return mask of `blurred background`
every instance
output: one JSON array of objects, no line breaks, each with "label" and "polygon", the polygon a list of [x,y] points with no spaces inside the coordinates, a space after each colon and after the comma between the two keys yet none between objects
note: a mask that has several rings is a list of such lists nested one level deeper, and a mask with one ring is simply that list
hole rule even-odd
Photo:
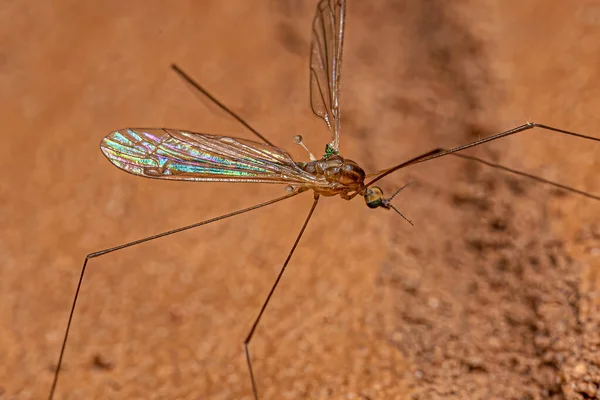
[{"label": "blurred background", "polygon": [[[0,6],[0,119],[5,127],[0,154],[0,376],[0,399],[35,399],[47,397],[82,262],[88,253],[230,212],[283,195],[283,186],[165,182],[134,177],[109,165],[97,147],[104,134],[125,127],[167,127],[253,138],[249,132],[206,100],[200,100],[169,67],[174,62],[272,141],[303,161],[307,154],[292,142],[292,136],[302,133],[309,148],[319,155],[330,136],[324,124],[309,109],[308,69],[311,26],[316,0],[101,1],[97,2],[55,0],[43,2],[4,1]],[[251,344],[261,399],[486,399],[599,398],[598,291],[600,284],[600,202],[450,156],[405,169],[383,180],[381,186],[388,193],[411,181],[416,182],[397,197],[395,205],[416,224],[412,227],[392,212],[367,209],[362,202],[323,197]],[[371,171],[389,167],[433,148],[457,146],[532,120],[600,138],[600,1],[461,1],[348,0],[342,93],[342,154]],[[77,306],[56,399],[253,399],[242,343],[309,209],[313,196],[306,194],[260,210],[91,260]],[[469,153],[599,195],[600,144],[535,130],[476,149]]]}]

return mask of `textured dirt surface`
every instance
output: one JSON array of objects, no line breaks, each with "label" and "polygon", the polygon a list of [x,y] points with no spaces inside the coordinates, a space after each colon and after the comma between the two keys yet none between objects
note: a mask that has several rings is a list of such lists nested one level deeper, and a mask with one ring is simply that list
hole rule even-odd
[{"label": "textured dirt surface", "polygon": [[[44,2],[4,2],[0,7],[0,119],[4,126],[0,158],[0,399],[34,399],[47,397],[80,267],[86,254],[255,204],[283,194],[280,186],[175,183],[141,179],[120,172],[103,159],[97,144],[108,131],[129,126],[163,126],[252,138],[251,134],[206,101],[198,99],[168,67],[174,61],[268,137],[301,160],[306,156],[290,139],[302,133],[309,147],[318,153],[329,137],[325,127],[308,109],[308,50],[314,1],[119,1],[87,2],[55,0]],[[251,344],[261,399],[600,399],[599,305],[600,203],[451,156],[398,172],[381,183],[387,193],[410,181],[416,182],[397,197],[396,204],[415,224],[414,228],[389,211],[367,209],[359,199],[349,203],[333,197],[322,200]],[[397,1],[366,2],[349,0],[342,99],[342,153],[373,172],[433,148],[455,146],[532,120],[600,137],[600,2],[590,0],[577,2]],[[308,194],[251,213],[91,260],[74,321],[56,399],[252,399],[242,343],[311,205]],[[600,145],[537,130],[474,150],[472,154],[600,195]]]}]

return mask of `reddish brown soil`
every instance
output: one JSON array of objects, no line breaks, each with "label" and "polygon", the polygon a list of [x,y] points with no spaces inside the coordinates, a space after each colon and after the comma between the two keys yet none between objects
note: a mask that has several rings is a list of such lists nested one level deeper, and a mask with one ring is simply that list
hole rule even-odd
[{"label": "reddish brown soil", "polygon": [[[290,137],[301,133],[315,153],[328,141],[326,128],[308,109],[308,45],[314,1],[116,1],[88,2],[57,0],[45,2],[5,2],[0,9],[0,97],[4,138],[0,153],[3,177],[0,181],[0,399],[35,399],[47,396],[75,286],[85,254],[281,196],[283,187],[163,182],[132,177],[113,168],[100,154],[97,143],[106,132],[128,126],[163,126],[248,137],[252,135],[205,100],[199,101],[168,67],[174,61],[276,143],[305,159]],[[381,183],[387,193],[414,179],[415,184],[399,195],[395,204],[416,223],[413,228],[397,215],[335,198],[322,199],[252,344],[261,399],[571,399],[600,398],[599,304],[600,203],[451,156],[402,171]],[[373,172],[435,147],[457,145],[533,120],[600,137],[600,4],[593,0],[500,2],[391,1],[369,2],[349,0],[342,100],[343,153]],[[242,342],[310,207],[311,196],[307,194],[262,210],[91,260],[73,325],[56,399],[67,399],[252,399]],[[477,149],[473,154],[599,195],[600,145],[537,130]]]}]

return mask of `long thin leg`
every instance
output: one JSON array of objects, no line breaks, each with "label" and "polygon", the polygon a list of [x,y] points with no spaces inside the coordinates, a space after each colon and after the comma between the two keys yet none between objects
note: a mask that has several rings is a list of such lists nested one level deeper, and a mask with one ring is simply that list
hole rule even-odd
[{"label": "long thin leg", "polygon": [[171,230],[148,237],[124,244],[107,249],[88,254],[85,258],[81,271],[68,320],[59,357],[58,363],[56,368],[52,385],[48,399],[52,400],[56,389],[70,329],[78,297],[86,269],[87,264],[90,259],[94,258],[129,247],[177,233],[231,217],[273,204],[297,195],[300,192],[296,192],[265,202],[204,221],[183,227]]},{"label": "long thin leg", "polygon": [[255,400],[258,400],[258,392],[252,365],[249,346],[256,329],[265,310],[275,290],[281,279],[292,256],[313,214],[319,199],[319,195],[315,195],[315,199],[306,219],[284,263],[278,275],[251,328],[244,342],[244,347],[254,396]]},{"label": "long thin leg", "polygon": [[[476,157],[457,153],[450,153],[450,155],[479,163],[514,174],[521,176],[564,190],[580,195],[596,200],[600,200],[600,196],[594,195],[569,186],[552,181],[521,171],[511,168]],[[406,166],[414,164],[415,160],[419,160],[425,157],[447,151],[447,149],[442,148],[438,148],[413,158],[403,163]],[[391,169],[374,172],[366,176],[369,177],[376,176],[385,173]],[[359,193],[354,193],[349,197],[352,198]],[[373,183],[374,182],[370,182],[369,185]]]},{"label": "long thin leg", "polygon": [[[531,122],[506,131],[477,141],[451,149],[436,149],[422,155],[383,171],[380,175],[376,177],[364,186],[370,186],[384,177],[402,168],[415,164],[420,163],[454,153],[511,135],[535,128],[539,128],[585,139],[600,142],[600,138],[597,138],[568,131],[541,124]],[[502,168],[508,171],[509,169],[504,167]]]},{"label": "long thin leg", "polygon": [[554,186],[558,188],[572,192],[595,200],[600,200],[600,196],[595,195],[555,182],[524,172],[520,171],[510,168],[485,160],[473,156],[457,153],[452,153],[452,155],[464,159],[478,162],[488,166],[519,175],[529,178],[542,183]]},{"label": "long thin leg", "polygon": [[243,119],[213,96],[209,92],[203,88],[188,75],[183,71],[176,65],[172,64],[172,69],[177,73],[189,84],[205,96],[239,122],[245,127],[257,136],[263,141],[269,145],[274,146],[274,145],[255,129],[251,126]]}]

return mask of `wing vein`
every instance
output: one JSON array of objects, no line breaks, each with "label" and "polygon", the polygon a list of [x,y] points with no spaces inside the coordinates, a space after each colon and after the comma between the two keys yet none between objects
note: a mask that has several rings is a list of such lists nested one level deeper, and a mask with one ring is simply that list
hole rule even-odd
[{"label": "wing vein", "polygon": [[112,133],[105,137],[101,143],[102,152],[117,167],[132,174],[151,178],[178,180],[201,181],[258,182],[288,184],[300,186],[327,186],[328,182],[323,178],[318,178],[300,168],[286,151],[267,144],[223,136],[201,134],[171,129],[124,129]]}]

